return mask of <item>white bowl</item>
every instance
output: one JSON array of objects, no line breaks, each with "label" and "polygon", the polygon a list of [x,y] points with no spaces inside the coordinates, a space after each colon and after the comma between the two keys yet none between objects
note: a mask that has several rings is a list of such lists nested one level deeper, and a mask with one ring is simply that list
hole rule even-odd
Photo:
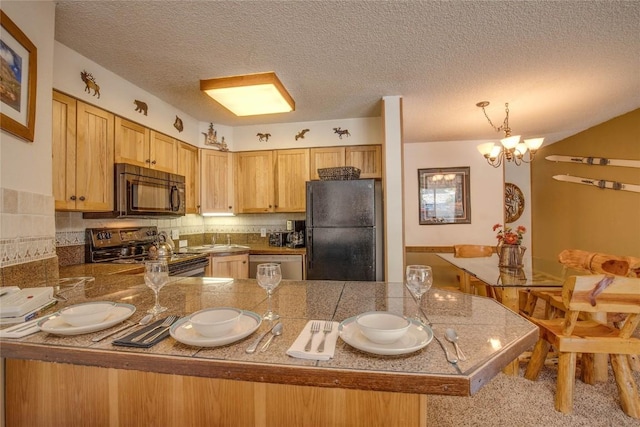
[{"label": "white bowl", "polygon": [[189,320],[199,334],[206,337],[217,337],[222,336],[230,332],[238,323],[243,312],[239,309],[227,307],[218,307],[201,310],[192,314],[189,318]]},{"label": "white bowl", "polygon": [[64,308],[60,312],[62,319],[67,323],[73,326],[86,326],[99,323],[105,320],[116,306],[115,302],[96,302],[94,303],[86,303],[74,305]]},{"label": "white bowl", "polygon": [[406,318],[402,316],[387,312],[379,311],[373,311],[360,314],[356,318],[356,323],[360,330],[366,338],[375,343],[382,344],[390,344],[395,342],[404,336],[410,325],[410,321]]}]

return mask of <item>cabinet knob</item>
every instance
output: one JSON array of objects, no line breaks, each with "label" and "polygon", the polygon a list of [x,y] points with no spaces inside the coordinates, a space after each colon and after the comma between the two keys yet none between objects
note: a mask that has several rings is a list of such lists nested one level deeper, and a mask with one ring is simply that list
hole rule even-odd
[{"label": "cabinet knob", "polygon": [[85,201],[85,197],[84,196],[80,196],[79,200],[81,201]]},{"label": "cabinet knob", "polygon": [[152,161],[150,159],[146,159],[145,162],[145,163],[149,163]]},{"label": "cabinet knob", "polygon": [[73,196],[70,196],[70,200],[75,201],[76,200],[76,196],[75,195],[71,195]]},{"label": "cabinet knob", "polygon": [[151,163],[153,165],[155,165],[157,163],[154,159]]},{"label": "cabinet knob", "polygon": [[230,206],[227,208],[231,210],[232,208],[232,206]]}]

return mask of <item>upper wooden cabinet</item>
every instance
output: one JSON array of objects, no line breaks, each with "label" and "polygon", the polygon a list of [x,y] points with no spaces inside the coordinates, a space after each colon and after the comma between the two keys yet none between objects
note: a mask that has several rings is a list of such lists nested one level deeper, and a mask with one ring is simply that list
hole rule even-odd
[{"label": "upper wooden cabinet", "polygon": [[309,165],[310,153],[309,149],[291,149],[287,150],[275,150],[275,197],[274,212],[305,212],[306,208],[306,182],[310,180]]},{"label": "upper wooden cabinet", "polygon": [[114,159],[114,116],[110,113],[54,91],[53,96],[52,123],[52,155],[53,189],[56,210],[89,211],[108,211],[113,209],[114,173],[113,167]]},{"label": "upper wooden cabinet", "polygon": [[381,145],[365,145],[363,146],[354,146],[310,148],[310,165],[311,179],[318,180],[317,169],[333,167],[352,166],[359,168],[361,171],[360,178],[382,178],[382,170]]},{"label": "upper wooden cabinet", "polygon": [[237,213],[258,213],[273,212],[275,203],[274,198],[274,160],[272,151],[235,152],[235,170]]},{"label": "upper wooden cabinet", "polygon": [[200,180],[199,169],[199,152],[198,148],[189,144],[180,141],[178,146],[177,167],[177,174],[185,176],[186,213],[191,214],[199,213],[200,203],[199,184]]},{"label": "upper wooden cabinet", "polygon": [[201,214],[214,213],[234,213],[234,190],[233,167],[233,154],[229,152],[225,152],[208,149],[200,149],[200,155],[201,209]]},{"label": "upper wooden cabinet", "polygon": [[115,122],[115,130],[116,134],[115,145],[115,163],[126,163],[172,173],[177,173],[177,153],[178,141],[173,138],[147,128],[143,126],[120,117],[116,117]]},{"label": "upper wooden cabinet", "polygon": [[309,179],[309,149],[292,149],[291,150],[257,151],[236,153],[236,189],[238,213],[293,212],[305,212],[306,184]]}]

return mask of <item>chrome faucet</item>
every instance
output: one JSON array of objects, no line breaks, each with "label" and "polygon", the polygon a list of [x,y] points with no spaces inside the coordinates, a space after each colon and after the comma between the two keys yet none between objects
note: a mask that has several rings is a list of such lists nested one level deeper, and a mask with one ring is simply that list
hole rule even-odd
[{"label": "chrome faucet", "polygon": [[230,246],[231,244],[230,238],[230,234],[228,234],[226,235],[227,239],[227,246]]},{"label": "chrome faucet", "polygon": [[213,246],[215,246],[216,238],[214,233],[211,238],[211,242]]}]

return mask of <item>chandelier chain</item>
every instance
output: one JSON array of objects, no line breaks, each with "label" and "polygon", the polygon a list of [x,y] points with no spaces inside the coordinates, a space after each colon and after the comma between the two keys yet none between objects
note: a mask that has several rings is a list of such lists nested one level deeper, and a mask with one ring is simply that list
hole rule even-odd
[{"label": "chandelier chain", "polygon": [[509,137],[511,132],[511,130],[509,127],[509,112],[508,103],[505,103],[505,107],[506,115],[504,120],[502,126],[496,127],[493,123],[486,112],[485,108],[486,107],[482,106],[482,110],[486,118],[489,123],[494,129],[497,132],[505,131],[505,137]]}]

